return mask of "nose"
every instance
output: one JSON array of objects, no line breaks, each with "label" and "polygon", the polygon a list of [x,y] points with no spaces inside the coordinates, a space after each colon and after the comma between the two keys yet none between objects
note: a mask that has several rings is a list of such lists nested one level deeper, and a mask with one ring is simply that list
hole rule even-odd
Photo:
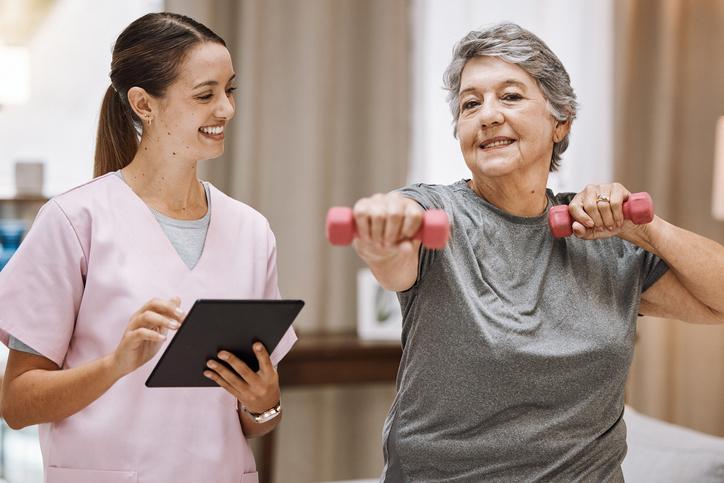
[{"label": "nose", "polygon": [[478,112],[478,120],[480,123],[481,127],[486,128],[502,124],[504,120],[504,117],[499,105],[496,101],[489,101],[483,103]]},{"label": "nose", "polygon": [[234,100],[232,96],[220,96],[220,99],[216,106],[214,114],[217,118],[221,119],[230,120],[234,116],[235,110],[235,104]]}]

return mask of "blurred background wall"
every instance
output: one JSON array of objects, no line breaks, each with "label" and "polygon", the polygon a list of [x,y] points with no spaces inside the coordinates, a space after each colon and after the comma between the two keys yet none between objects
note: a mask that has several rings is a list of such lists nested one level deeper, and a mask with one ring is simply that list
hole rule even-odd
[{"label": "blurred background wall", "polygon": [[[125,25],[145,12],[163,9],[187,14],[215,29],[228,43],[239,78],[236,119],[231,124],[224,157],[200,164],[201,177],[266,214],[277,237],[281,288],[284,296],[305,299],[308,303],[296,327],[301,336],[318,333],[354,333],[356,325],[356,274],[361,265],[351,249],[332,249],[323,238],[323,218],[329,205],[350,205],[360,197],[415,181],[446,183],[467,175],[452,131],[441,79],[455,41],[473,28],[507,20],[517,22],[541,36],[561,58],[571,77],[582,107],[560,172],[550,180],[553,189],[578,191],[588,182],[620,181],[634,191],[650,190],[662,217],[724,243],[724,224],[711,216],[715,120],[724,113],[724,69],[718,49],[724,44],[724,3],[720,0],[514,0],[506,2],[459,0],[185,0],[110,2],[83,0],[49,0],[36,7],[46,13],[32,33],[19,42],[30,51],[30,96],[24,104],[0,107],[0,196],[14,197],[13,162],[28,159],[45,161],[45,195],[54,195],[91,178],[94,135],[101,98],[107,86],[112,42]],[[284,394],[285,420],[276,432],[274,482],[311,482],[376,477],[382,469],[381,426],[395,393],[391,383],[361,386],[287,390]],[[691,327],[674,321],[643,319],[627,397],[631,405],[645,413],[724,437],[724,327]],[[0,38],[8,36],[12,23],[6,21],[22,1],[0,0]]]}]

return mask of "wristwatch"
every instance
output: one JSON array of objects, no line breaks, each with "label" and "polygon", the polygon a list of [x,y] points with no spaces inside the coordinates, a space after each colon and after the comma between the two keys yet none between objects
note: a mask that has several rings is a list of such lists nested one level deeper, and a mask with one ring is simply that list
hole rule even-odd
[{"label": "wristwatch", "polygon": [[248,410],[245,406],[241,405],[240,406],[242,410],[251,416],[255,423],[264,423],[271,420],[275,418],[281,414],[281,402],[279,401],[275,406],[263,412],[259,413],[255,413]]}]

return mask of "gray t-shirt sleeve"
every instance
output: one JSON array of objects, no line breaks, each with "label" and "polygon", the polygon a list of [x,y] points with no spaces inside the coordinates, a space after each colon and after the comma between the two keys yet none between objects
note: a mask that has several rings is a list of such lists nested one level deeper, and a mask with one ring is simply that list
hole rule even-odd
[{"label": "gray t-shirt sleeve", "polygon": [[[639,247],[632,244],[633,250],[640,252],[635,255],[643,254],[642,270],[643,276],[643,281],[641,290],[641,294],[649,288],[668,270],[668,266],[661,258]],[[577,193],[571,192],[556,193],[554,202],[556,205],[565,204],[569,204]]]},{"label": "gray t-shirt sleeve", "polygon": [[43,355],[36,351],[35,350],[10,334],[9,338],[8,347],[11,349],[36,355],[42,356]]},{"label": "gray t-shirt sleeve", "polygon": [[[434,185],[414,184],[395,190],[405,197],[416,201],[420,206],[426,210],[435,209],[446,209],[442,196],[434,190]],[[421,245],[420,249],[417,278],[413,288],[422,280],[437,257],[439,251],[435,250],[430,250]],[[452,215],[448,212],[449,217]]]},{"label": "gray t-shirt sleeve", "polygon": [[637,250],[641,250],[644,254],[642,266],[643,278],[641,292],[643,293],[664,275],[668,269],[667,264],[659,257],[639,247],[636,247]]}]

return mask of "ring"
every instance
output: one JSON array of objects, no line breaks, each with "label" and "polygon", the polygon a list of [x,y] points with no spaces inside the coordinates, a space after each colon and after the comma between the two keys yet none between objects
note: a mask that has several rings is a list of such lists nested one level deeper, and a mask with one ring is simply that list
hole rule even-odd
[{"label": "ring", "polygon": [[610,200],[608,196],[598,193],[596,196],[596,200],[597,204],[599,202],[610,203]]}]

